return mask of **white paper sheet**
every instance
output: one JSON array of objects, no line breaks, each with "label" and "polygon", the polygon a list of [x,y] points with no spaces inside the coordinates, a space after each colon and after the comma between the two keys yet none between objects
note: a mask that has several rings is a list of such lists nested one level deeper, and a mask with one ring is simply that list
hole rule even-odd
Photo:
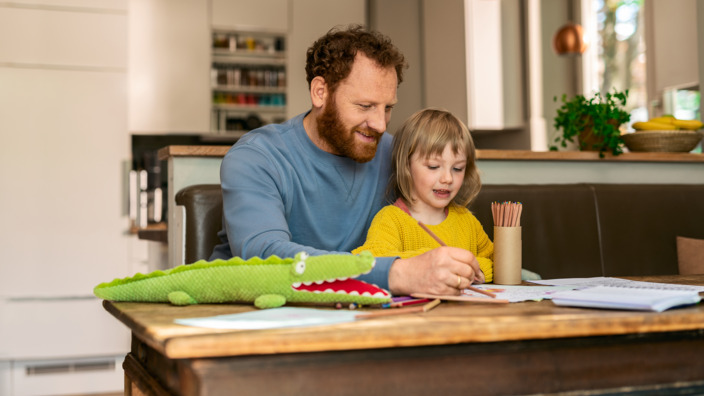
[{"label": "white paper sheet", "polygon": [[360,312],[347,310],[332,310],[292,307],[283,307],[279,308],[266,309],[237,314],[221,315],[211,317],[197,318],[176,319],[175,323],[183,325],[220,329],[239,329],[246,330],[312,326],[336,324],[355,321],[355,316]]},{"label": "white paper sheet", "polygon": [[[490,292],[495,294],[497,299],[505,299],[512,303],[527,301],[540,301],[544,299],[550,299],[552,294],[563,291],[576,289],[571,286],[535,286],[513,285],[503,285],[481,284],[479,285],[473,285],[473,287]],[[465,288],[463,295],[482,297],[486,297],[483,295]]]},{"label": "white paper sheet", "polygon": [[636,288],[655,288],[669,290],[688,290],[704,292],[704,286],[687,285],[637,281],[625,279],[609,277],[592,277],[590,278],[569,278],[553,279],[533,280],[528,282],[543,285],[566,286],[574,286],[580,288],[599,286],[631,287]]}]

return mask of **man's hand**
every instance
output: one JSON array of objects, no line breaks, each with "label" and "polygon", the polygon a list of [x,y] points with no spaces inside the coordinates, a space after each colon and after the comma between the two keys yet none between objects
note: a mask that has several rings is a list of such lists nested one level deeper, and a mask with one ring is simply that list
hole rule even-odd
[{"label": "man's hand", "polygon": [[464,249],[452,247],[440,247],[418,256],[406,259],[398,259],[393,263],[389,272],[389,288],[393,295],[407,295],[411,293],[427,293],[441,295],[458,295],[461,290],[474,283],[483,283],[485,279],[475,255]]}]

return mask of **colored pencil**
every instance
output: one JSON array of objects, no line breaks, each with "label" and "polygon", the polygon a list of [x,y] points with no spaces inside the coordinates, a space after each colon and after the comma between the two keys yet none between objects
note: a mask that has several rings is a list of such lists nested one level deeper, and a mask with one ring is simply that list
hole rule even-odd
[{"label": "colored pencil", "polygon": [[432,301],[429,299],[424,299],[426,298],[422,299],[415,299],[397,302],[394,302],[382,305],[383,308],[397,308],[406,306],[419,304],[426,303]]},{"label": "colored pencil", "polygon": [[441,301],[440,299],[436,299],[422,306],[417,306],[394,309],[390,309],[382,310],[366,313],[359,314],[355,316],[355,319],[363,319],[379,317],[386,316],[398,315],[410,313],[423,312],[427,312],[437,306]]},{"label": "colored pencil", "polygon": [[443,241],[428,228],[421,222],[419,221],[418,223],[420,226],[422,228],[434,239],[442,246],[447,246]]},{"label": "colored pencil", "polygon": [[505,299],[488,298],[467,296],[445,295],[437,295],[421,293],[412,293],[411,295],[415,297],[422,298],[428,298],[445,300],[450,301],[470,302],[491,303],[509,303],[509,301]]},{"label": "colored pencil", "polygon": [[491,206],[492,214],[494,221],[494,226],[499,227],[520,227],[520,219],[522,212],[522,203],[518,202],[507,202],[502,203],[492,202]]},{"label": "colored pencil", "polygon": [[[422,228],[433,238],[442,246],[447,246],[441,239],[428,228],[421,222],[419,221],[418,223],[420,226]],[[482,290],[475,288],[470,285],[470,286],[465,287],[468,289],[476,292],[482,294],[486,295],[490,297],[495,298],[496,296],[495,294]]]}]

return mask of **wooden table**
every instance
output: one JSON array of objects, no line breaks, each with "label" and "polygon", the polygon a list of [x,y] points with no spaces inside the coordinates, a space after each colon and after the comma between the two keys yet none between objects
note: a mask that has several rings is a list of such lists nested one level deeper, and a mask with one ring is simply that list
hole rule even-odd
[{"label": "wooden table", "polygon": [[[704,304],[658,313],[569,308],[556,306],[550,301],[503,304],[485,304],[445,302],[430,312],[376,318],[329,326],[248,331],[218,330],[175,325],[175,318],[201,317],[250,311],[254,307],[236,304],[177,307],[164,304],[106,302],[103,307],[131,329],[133,336],[132,348],[125,360],[125,393],[129,395],[155,394],[204,395],[346,394],[363,395],[533,394],[581,390],[617,392],[634,390],[669,392],[684,389],[704,393]],[[631,278],[661,282],[704,285],[704,276]]]}]

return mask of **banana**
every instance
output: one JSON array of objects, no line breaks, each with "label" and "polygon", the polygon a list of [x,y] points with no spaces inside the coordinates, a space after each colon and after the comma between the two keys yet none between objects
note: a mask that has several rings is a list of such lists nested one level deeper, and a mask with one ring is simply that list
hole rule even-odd
[{"label": "banana", "polygon": [[696,130],[701,129],[704,125],[701,121],[695,120],[683,120],[673,119],[673,125],[681,129],[692,130]]},{"label": "banana", "polygon": [[652,118],[647,121],[649,122],[653,122],[669,124],[673,124],[673,121],[676,120],[673,116],[662,116],[660,117]]},{"label": "banana", "polygon": [[677,128],[675,125],[668,123],[655,122],[651,121],[645,122],[633,122],[632,127],[637,130],[676,130]]}]

